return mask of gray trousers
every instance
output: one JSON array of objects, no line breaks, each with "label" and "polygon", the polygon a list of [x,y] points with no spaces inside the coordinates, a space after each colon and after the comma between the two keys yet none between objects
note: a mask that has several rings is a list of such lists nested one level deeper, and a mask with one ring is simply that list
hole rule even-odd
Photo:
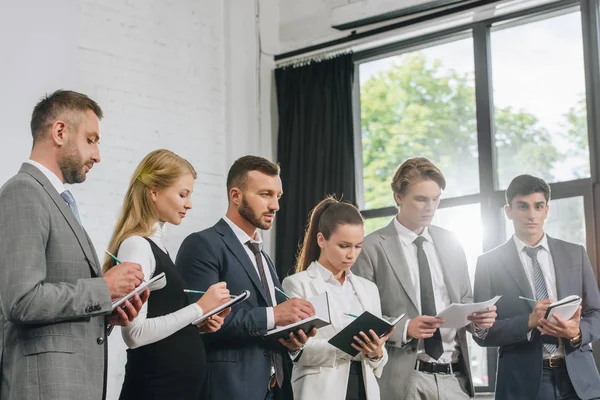
[{"label": "gray trousers", "polygon": [[459,372],[451,374],[432,374],[413,370],[412,382],[406,400],[470,400],[467,387],[468,381],[466,376]]}]

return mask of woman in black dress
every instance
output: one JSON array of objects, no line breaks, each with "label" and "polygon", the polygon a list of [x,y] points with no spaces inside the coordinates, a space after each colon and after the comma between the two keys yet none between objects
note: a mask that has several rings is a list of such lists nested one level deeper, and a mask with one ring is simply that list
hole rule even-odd
[{"label": "woman in black dress", "polygon": [[[229,300],[229,293],[224,282],[215,284],[195,303],[191,303],[184,292],[185,286],[163,244],[165,223],[179,225],[191,206],[191,195],[196,174],[190,163],[168,150],[156,150],[146,156],[135,171],[126,194],[123,208],[109,246],[109,252],[116,253],[120,260],[138,263],[142,266],[146,281],[164,271],[167,283],[164,288],[152,292],[148,300],[136,318],[126,327],[122,328],[123,338],[128,347],[124,382],[120,397],[121,400],[141,399],[196,400],[200,399],[207,369],[205,353],[200,331],[213,332],[221,328],[225,315],[213,316],[202,326],[198,327],[191,324],[205,313]],[[114,263],[107,257],[103,269],[108,270]]]}]

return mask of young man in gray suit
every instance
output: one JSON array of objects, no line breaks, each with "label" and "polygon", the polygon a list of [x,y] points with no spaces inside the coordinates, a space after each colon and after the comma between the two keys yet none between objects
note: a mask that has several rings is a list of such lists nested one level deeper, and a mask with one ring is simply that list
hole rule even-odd
[{"label": "young man in gray suit", "polygon": [[[549,237],[544,231],[544,223],[549,211],[550,187],[541,179],[528,175],[520,175],[512,181],[506,191],[505,213],[514,225],[514,235],[505,244],[482,255],[478,258],[474,289],[475,300],[484,300],[497,295],[503,295],[498,304],[498,320],[485,336],[475,340],[482,346],[499,347],[499,353],[496,389],[496,399],[508,400],[553,399],[600,399],[600,378],[593,358],[590,344],[600,338],[600,297],[597,280],[594,275],[586,251],[582,246]],[[555,323],[544,318],[548,305],[569,295],[579,295],[582,299],[582,304],[573,317],[568,320],[557,318]],[[539,300],[533,303],[518,296]]]},{"label": "young man in gray suit", "polygon": [[[57,91],[39,102],[34,109],[31,122],[33,148],[29,160],[23,164],[18,174],[10,179],[0,190],[0,293],[2,326],[0,333],[2,338],[0,399],[5,400],[62,400],[103,399],[105,391],[107,315],[112,313],[111,300],[126,295],[141,283],[144,277],[140,265],[128,263],[121,264],[102,277],[101,267],[92,244],[81,223],[74,197],[63,185],[83,182],[92,166],[100,160],[98,144],[100,138],[99,123],[103,111],[96,103],[83,94],[67,91]],[[108,318],[111,324],[125,325],[135,317],[147,297],[146,292],[141,298],[137,296]]]},{"label": "young man in gray suit", "polygon": [[466,259],[462,246],[450,232],[439,227],[430,225],[439,204],[440,196],[446,185],[444,177],[439,169],[426,158],[416,157],[407,160],[399,166],[392,181],[393,195],[399,211],[395,218],[385,227],[368,235],[365,239],[362,252],[353,267],[353,272],[375,282],[380,292],[383,315],[393,317],[404,313],[408,316],[401,321],[387,343],[389,360],[379,381],[382,399],[446,399],[450,400],[467,399],[474,396],[469,359],[466,330],[481,335],[493,324],[496,316],[494,306],[470,317],[471,324],[459,329],[443,328],[443,321],[434,316],[452,303],[472,303],[472,295]]}]

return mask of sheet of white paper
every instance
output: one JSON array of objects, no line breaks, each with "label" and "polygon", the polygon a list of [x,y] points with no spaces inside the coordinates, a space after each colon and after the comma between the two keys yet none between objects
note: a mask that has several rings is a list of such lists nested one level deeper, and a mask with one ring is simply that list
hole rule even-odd
[{"label": "sheet of white paper", "polygon": [[481,312],[485,310],[496,303],[501,296],[497,296],[485,302],[462,304],[453,303],[435,316],[445,321],[441,327],[458,329],[467,325],[471,322],[466,318],[476,312]]},{"label": "sheet of white paper", "polygon": [[330,318],[328,297],[327,292],[323,292],[325,293],[320,294],[309,299],[308,300],[313,306],[315,310],[315,316],[325,321],[330,322]]}]

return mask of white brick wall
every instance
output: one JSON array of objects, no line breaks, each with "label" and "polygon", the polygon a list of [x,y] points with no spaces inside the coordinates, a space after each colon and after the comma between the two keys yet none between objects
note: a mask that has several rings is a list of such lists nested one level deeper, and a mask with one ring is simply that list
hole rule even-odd
[{"label": "white brick wall", "polygon": [[[21,0],[21,2],[0,2],[0,118],[3,122],[0,138],[0,185],[16,172],[20,164],[29,154],[31,139],[28,126],[32,108],[42,94],[62,87],[86,93],[101,105],[106,115],[102,123],[101,162],[95,166],[85,183],[71,188],[78,202],[83,221],[100,256],[106,247],[132,172],[144,155],[157,148],[168,148],[188,159],[198,172],[193,199],[194,207],[181,226],[168,228],[167,246],[173,258],[183,238],[190,233],[210,226],[222,216],[226,208],[225,175],[233,159],[249,152],[270,156],[271,144],[267,137],[267,148],[261,145],[257,111],[258,91],[257,46],[254,7],[249,1],[242,14],[234,1],[192,0]],[[109,341],[109,400],[118,399],[122,378],[126,349],[116,329]]]}]

